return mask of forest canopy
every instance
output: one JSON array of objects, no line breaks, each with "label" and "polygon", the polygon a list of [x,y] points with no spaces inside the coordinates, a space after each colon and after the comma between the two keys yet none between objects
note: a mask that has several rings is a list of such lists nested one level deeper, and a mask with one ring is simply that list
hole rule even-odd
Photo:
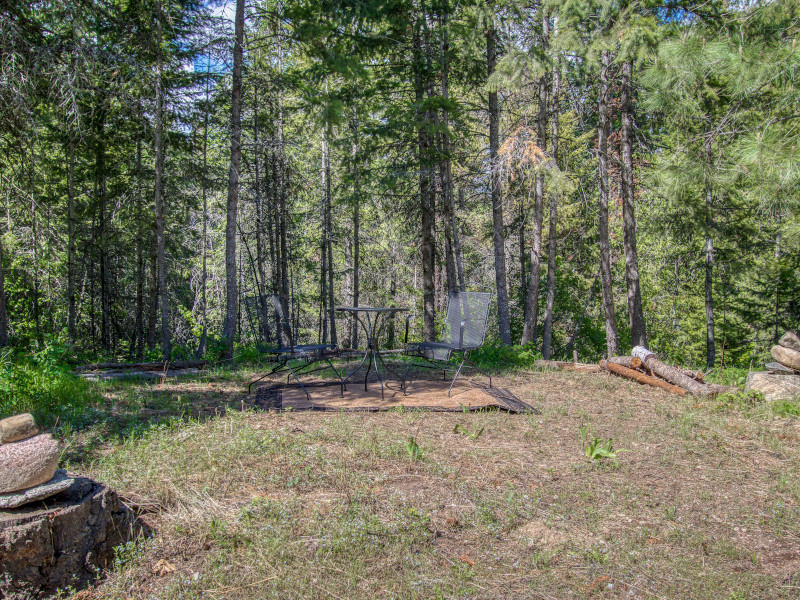
[{"label": "forest canopy", "polygon": [[407,306],[414,314],[411,336],[432,340],[441,329],[449,294],[460,289],[492,289],[494,296],[489,344],[523,346],[548,358],[580,356],[589,361],[644,343],[667,359],[697,366],[747,366],[761,360],[786,329],[797,329],[800,312],[799,90],[799,1],[541,0],[537,2],[424,0],[236,0],[208,3],[185,0],[11,0],[0,7],[0,302],[0,344],[34,352],[57,344],[80,356],[119,358],[231,358],[268,343],[262,320],[266,297],[277,296],[302,336],[353,348],[360,342],[354,324],[333,310],[340,305]]}]

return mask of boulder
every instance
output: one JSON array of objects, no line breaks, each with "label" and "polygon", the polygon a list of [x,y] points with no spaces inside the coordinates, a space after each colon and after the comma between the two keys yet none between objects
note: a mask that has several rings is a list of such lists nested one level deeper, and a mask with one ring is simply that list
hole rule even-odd
[{"label": "boulder", "polygon": [[75,483],[75,479],[68,477],[65,470],[59,468],[51,480],[43,484],[22,491],[5,494],[0,494],[0,509],[5,509],[16,508],[34,502],[49,498],[71,487]]},{"label": "boulder", "polygon": [[0,445],[0,495],[27,489],[51,481],[57,469],[60,456],[60,450],[56,441],[48,434],[43,434],[21,441]]},{"label": "boulder", "polygon": [[775,360],[784,365],[793,369],[800,370],[800,351],[795,350],[779,345],[774,345],[771,350],[771,354]]},{"label": "boulder", "polygon": [[774,374],[763,372],[751,372],[748,376],[745,391],[748,392],[753,391],[762,393],[767,401],[790,400],[800,398],[800,375]]},{"label": "boulder", "polygon": [[0,420],[0,444],[4,444],[11,443],[37,436],[40,432],[32,415],[28,413],[24,413]]},{"label": "boulder", "polygon": [[0,598],[28,599],[32,600],[50,597],[69,586],[75,591],[99,579],[114,563],[114,549],[143,534],[149,534],[149,530],[119,498],[113,490],[89,478],[73,477],[71,487],[46,500],[25,505],[21,508],[0,511]]},{"label": "boulder", "polygon": [[791,332],[786,332],[779,341],[779,344],[784,347],[797,351],[800,351],[800,338],[795,333]]}]

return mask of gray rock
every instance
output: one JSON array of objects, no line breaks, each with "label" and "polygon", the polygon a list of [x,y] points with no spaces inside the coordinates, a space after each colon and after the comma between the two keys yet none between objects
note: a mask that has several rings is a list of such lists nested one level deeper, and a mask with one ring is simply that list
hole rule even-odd
[{"label": "gray rock", "polygon": [[748,392],[753,391],[762,393],[767,401],[800,399],[800,375],[778,374],[774,374],[763,372],[751,372],[748,376],[745,391]]},{"label": "gray rock", "polygon": [[44,434],[14,443],[0,445],[0,495],[27,489],[50,481],[53,477],[57,468],[60,457],[60,450],[56,441],[48,434]]},{"label": "gray rock", "polygon": [[30,503],[48,498],[57,494],[69,488],[75,483],[75,479],[68,477],[65,470],[59,468],[51,480],[43,484],[28,489],[23,491],[6,494],[0,494],[0,509],[5,509],[16,508]]},{"label": "gray rock", "polygon": [[149,533],[149,528],[135,517],[131,510],[122,503],[114,491],[99,483],[83,477],[75,477],[72,486],[44,502],[29,504],[18,509],[0,511],[0,598],[23,598],[32,600],[51,596],[67,586],[79,589],[101,577],[105,570],[113,567],[115,547],[124,544],[140,535]]},{"label": "gray rock", "polygon": [[24,413],[0,420],[0,444],[5,444],[27,439],[38,435],[40,432],[32,415],[28,413]]},{"label": "gray rock", "polygon": [[770,362],[765,364],[765,368],[776,374],[793,374],[798,373],[797,371],[779,363],[775,362]]}]

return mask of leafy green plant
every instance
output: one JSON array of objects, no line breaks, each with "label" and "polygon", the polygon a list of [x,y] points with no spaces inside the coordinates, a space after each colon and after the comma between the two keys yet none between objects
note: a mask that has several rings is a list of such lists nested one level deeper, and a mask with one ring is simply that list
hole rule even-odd
[{"label": "leafy green plant", "polygon": [[773,402],[770,407],[774,415],[786,417],[787,416],[800,416],[800,402],[796,402],[784,400]]},{"label": "leafy green plant", "polygon": [[413,436],[407,440],[405,444],[409,458],[412,462],[420,459],[421,455],[421,450],[419,446],[416,442]]},{"label": "leafy green plant", "polygon": [[466,428],[460,424],[456,424],[453,430],[453,433],[459,433],[468,437],[473,440],[477,440],[481,436],[484,431],[485,427],[481,427],[478,431],[472,431]]},{"label": "leafy green plant", "polygon": [[745,410],[754,408],[764,402],[764,396],[759,392],[749,391],[751,392],[739,391],[738,392],[721,394],[716,398],[717,406],[723,408],[736,408]]},{"label": "leafy green plant", "polygon": [[591,436],[589,430],[589,424],[581,426],[579,430],[580,434],[582,448],[586,457],[594,461],[605,459],[612,459],[616,458],[618,453],[626,451],[622,449],[615,450],[613,446],[613,438],[607,439],[595,436]]},{"label": "leafy green plant", "polygon": [[595,437],[588,442],[584,449],[584,452],[587,457],[593,460],[598,460],[608,458],[616,458],[617,454],[620,450],[615,451],[613,447],[613,438],[606,439]]}]

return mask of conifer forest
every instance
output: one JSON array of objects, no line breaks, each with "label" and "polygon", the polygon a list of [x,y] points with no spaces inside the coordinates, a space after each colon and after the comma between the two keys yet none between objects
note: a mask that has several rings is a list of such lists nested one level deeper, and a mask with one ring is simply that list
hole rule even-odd
[{"label": "conifer forest", "polygon": [[[701,368],[749,365],[763,361],[773,343],[800,320],[800,46],[800,0],[460,0],[228,0],[8,0],[0,8],[0,343],[34,353],[55,346],[80,356],[125,360],[205,357],[223,362],[265,343],[261,312],[266,297],[278,296],[303,336],[355,348],[363,335],[335,306],[407,306],[413,314],[411,336],[432,340],[442,323],[450,290],[477,289],[493,291],[488,344],[539,353],[545,358],[597,360],[643,343],[666,359]],[[393,346],[402,345],[400,319],[387,333]]]}]

